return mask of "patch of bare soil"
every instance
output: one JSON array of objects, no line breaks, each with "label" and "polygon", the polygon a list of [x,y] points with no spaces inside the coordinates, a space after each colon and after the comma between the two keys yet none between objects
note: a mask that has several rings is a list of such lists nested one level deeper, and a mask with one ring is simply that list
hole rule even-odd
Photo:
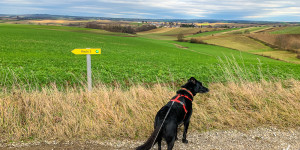
[{"label": "patch of bare soil", "polygon": [[[271,127],[269,128],[259,128],[246,131],[229,130],[223,131],[219,130],[200,133],[195,132],[189,133],[187,138],[189,141],[188,145],[181,143],[181,138],[182,134],[180,131],[178,135],[179,140],[175,144],[174,149],[177,150],[229,150],[227,149],[236,150],[244,149],[259,150],[263,149],[266,150],[300,150],[300,128],[296,129],[286,129],[284,130]],[[142,141],[126,140],[95,141],[79,142],[59,142],[61,143],[53,142],[13,143],[7,144],[0,144],[0,149],[17,149],[34,150],[41,149],[47,150],[76,149],[80,150],[83,149],[92,149],[110,150],[114,149],[119,150],[128,150],[133,149],[138,146],[142,144],[146,139]],[[162,149],[167,149],[166,144],[164,141],[163,144]],[[157,149],[157,145],[155,145],[153,149]]]},{"label": "patch of bare soil", "polygon": [[188,49],[188,47],[180,46],[182,45],[176,44],[174,42],[174,45],[178,48],[184,49]]},{"label": "patch of bare soil", "polygon": [[179,48],[191,51],[197,53],[204,55],[211,56],[213,56],[206,53],[201,52],[194,50],[188,48],[190,47],[185,47],[178,44],[173,44],[178,48]]}]

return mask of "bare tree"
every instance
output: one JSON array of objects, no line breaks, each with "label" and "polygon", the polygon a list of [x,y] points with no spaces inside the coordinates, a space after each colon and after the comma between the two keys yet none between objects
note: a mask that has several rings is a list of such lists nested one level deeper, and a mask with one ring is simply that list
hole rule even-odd
[{"label": "bare tree", "polygon": [[177,40],[180,41],[184,41],[184,37],[183,33],[179,33],[177,36]]}]

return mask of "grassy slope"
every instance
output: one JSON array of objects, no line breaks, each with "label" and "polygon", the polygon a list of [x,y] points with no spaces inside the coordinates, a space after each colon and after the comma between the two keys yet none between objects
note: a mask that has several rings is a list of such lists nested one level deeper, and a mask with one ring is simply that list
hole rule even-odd
[{"label": "grassy slope", "polygon": [[207,36],[220,33],[232,31],[241,29],[239,28],[230,28],[232,29],[219,30],[215,31],[205,32],[193,35],[189,36],[186,37],[196,37]]},{"label": "grassy slope", "polygon": [[218,45],[243,51],[255,54],[266,56],[273,58],[278,59],[289,62],[300,64],[300,60],[296,58],[297,54],[290,52],[282,50],[274,50],[271,48],[259,42],[242,35],[233,35],[229,36],[224,36],[207,40],[204,41],[210,44]]},{"label": "grassy slope", "polygon": [[[160,28],[156,29],[148,31],[138,33],[139,36],[141,37],[153,39],[160,40],[176,40],[179,33],[181,33],[185,35],[190,35],[196,33],[203,29],[197,28]],[[208,28],[207,30],[212,30]]]},{"label": "grassy slope", "polygon": [[220,45],[222,46],[229,47],[235,49],[236,49],[247,52],[256,52],[269,51],[273,50],[271,48],[264,45],[248,38],[248,37],[238,35],[234,36],[223,36],[221,37],[208,40],[204,41],[207,42],[210,44]]},{"label": "grassy slope", "polygon": [[196,28],[174,28],[174,29],[163,33],[162,35],[172,36],[176,35],[175,36],[179,34],[180,33],[181,33],[186,35],[195,33],[201,30],[202,29]]},{"label": "grassy slope", "polygon": [[[270,57],[274,59],[277,59],[289,62],[300,64],[300,60],[296,58],[298,56],[295,53],[282,50],[275,50],[257,41],[255,41],[247,37],[242,34],[245,30],[249,30],[251,32],[249,33],[264,30],[269,28],[271,27],[265,26],[261,27],[254,27],[238,29],[229,29],[225,30],[213,31],[202,33],[186,37],[197,37],[202,40],[209,44],[217,45],[242,51],[260,55]],[[287,28],[282,29],[284,30],[279,30],[271,33],[279,33],[283,34],[290,33],[297,33],[299,28],[300,27],[289,27]],[[215,35],[217,36],[209,36],[211,35]],[[218,35],[219,34],[225,34],[223,35]]]},{"label": "grassy slope", "polygon": [[141,32],[137,33],[142,35],[144,34],[155,33],[162,33],[175,29],[173,28],[157,28],[155,29]]},{"label": "grassy slope", "polygon": [[249,29],[250,32],[253,32],[263,30],[271,27],[265,26],[261,27],[254,27]]},{"label": "grassy slope", "polygon": [[[84,48],[88,47],[93,48],[102,48],[102,55],[98,56],[92,56],[92,66],[95,83],[100,81],[110,83],[115,81],[120,82],[124,82],[128,80],[135,82],[157,82],[157,80],[164,82],[174,82],[194,76],[205,82],[220,81],[227,81],[222,75],[222,68],[219,67],[220,62],[217,57],[225,59],[224,56],[230,57],[235,56],[237,63],[243,63],[250,68],[250,66],[258,64],[257,58],[263,63],[262,67],[268,78],[273,76],[283,78],[293,77],[298,78],[297,73],[300,72],[299,67],[296,65],[282,62],[254,55],[216,46],[205,45],[186,43],[177,43],[191,48],[193,51],[177,48],[172,41],[164,41],[135,37],[127,37],[115,36],[86,32],[87,29],[81,29],[66,27],[47,27],[24,25],[0,25],[0,74],[1,78],[0,83],[6,85],[23,82],[31,84],[48,84],[52,82],[59,84],[69,84],[85,82],[86,66],[86,60],[85,56],[71,54],[71,50],[75,48]],[[258,74],[257,70],[253,70],[249,69],[249,71]],[[207,53],[212,56],[205,55],[201,53]],[[267,72],[271,68],[273,72]]]},{"label": "grassy slope", "polygon": [[300,26],[296,26],[294,27],[287,27],[280,30],[277,30],[270,33],[277,34],[300,34]]},{"label": "grassy slope", "polygon": [[269,28],[268,26],[265,26],[261,27],[255,27],[243,28],[237,31],[231,32],[228,33],[234,33],[232,34],[236,33],[243,34],[246,30],[250,32],[250,33],[262,30]]},{"label": "grassy slope", "polygon": [[[248,28],[234,28],[222,30],[213,31],[201,33],[189,36],[186,37],[197,37],[210,36],[218,34],[232,33],[235,32],[244,32],[245,30],[249,30],[249,32],[254,32],[260,30],[262,30],[267,28],[269,27],[252,27]],[[237,30],[239,31],[236,31]]]}]

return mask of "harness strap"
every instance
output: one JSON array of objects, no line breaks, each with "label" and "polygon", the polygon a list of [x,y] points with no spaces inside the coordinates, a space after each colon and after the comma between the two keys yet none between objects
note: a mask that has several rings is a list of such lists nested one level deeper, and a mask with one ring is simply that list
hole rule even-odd
[{"label": "harness strap", "polygon": [[192,99],[185,95],[181,95],[179,96],[184,97],[190,100],[190,101],[194,101]]},{"label": "harness strap", "polygon": [[179,104],[183,105],[183,107],[185,111],[186,114],[188,112],[186,108],[184,103],[178,100],[173,99],[175,100],[170,100],[178,103],[181,103]]},{"label": "harness strap", "polygon": [[188,90],[185,88],[181,88],[181,89],[186,91],[187,92],[192,96],[193,96],[192,92]]},{"label": "harness strap", "polygon": [[188,96],[179,94],[178,95],[176,98],[171,100],[171,101],[179,103],[182,105],[185,112],[184,119],[185,119],[187,112],[188,112],[186,108],[184,103],[178,100],[179,97],[183,97],[187,98],[192,101]]}]

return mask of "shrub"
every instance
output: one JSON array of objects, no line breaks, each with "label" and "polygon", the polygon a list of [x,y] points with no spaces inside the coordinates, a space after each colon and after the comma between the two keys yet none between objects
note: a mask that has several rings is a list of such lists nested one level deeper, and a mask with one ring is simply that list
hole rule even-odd
[{"label": "shrub", "polygon": [[151,30],[156,28],[156,26],[152,25],[144,25],[139,27],[129,26],[125,26],[113,24],[108,24],[104,25],[102,23],[101,25],[96,22],[91,22],[87,23],[85,27],[88,28],[96,29],[100,29],[112,32],[120,32],[124,33],[135,34],[135,32],[139,32]]},{"label": "shrub", "polygon": [[158,28],[157,27],[153,25],[143,25],[134,29],[136,30],[134,31],[139,32],[146,31],[154,29]]},{"label": "shrub", "polygon": [[291,44],[291,48],[294,49],[300,49],[300,40],[294,40],[296,41],[292,41]]},{"label": "shrub", "polygon": [[300,53],[298,53],[297,56],[298,59],[300,59]]},{"label": "shrub", "polygon": [[197,43],[197,39],[195,38],[191,38],[190,43]]},{"label": "shrub", "polygon": [[191,38],[190,43],[195,43],[202,44],[206,44],[203,40],[195,38]]},{"label": "shrub", "polygon": [[180,32],[177,36],[177,40],[182,42],[183,40],[184,42],[184,35],[181,33]]},{"label": "shrub", "polygon": [[243,34],[243,32],[241,31],[234,31],[236,32],[232,32],[232,34]]},{"label": "shrub", "polygon": [[248,29],[247,28],[244,32],[244,34],[250,34],[250,30]]},{"label": "shrub", "polygon": [[93,22],[88,22],[90,23],[87,23],[85,27],[88,28],[96,29],[100,29],[100,26]]},{"label": "shrub", "polygon": [[280,47],[280,48],[287,49],[288,47],[289,39],[288,35],[280,35],[276,37],[275,42],[274,44]]}]

